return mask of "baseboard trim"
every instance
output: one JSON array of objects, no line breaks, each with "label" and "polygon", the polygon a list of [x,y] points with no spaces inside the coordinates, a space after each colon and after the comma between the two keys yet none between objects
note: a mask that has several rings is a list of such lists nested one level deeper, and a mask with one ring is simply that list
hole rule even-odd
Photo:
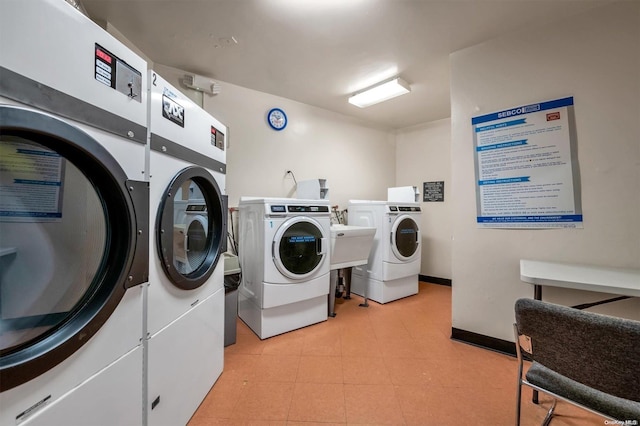
[{"label": "baseboard trim", "polygon": [[430,283],[435,284],[447,286],[451,287],[452,285],[452,280],[450,279],[435,277],[423,275],[419,275],[419,280],[421,281]]},{"label": "baseboard trim", "polygon": [[476,333],[452,327],[451,339],[479,347],[515,357],[516,355],[516,351],[515,344],[512,342]]}]

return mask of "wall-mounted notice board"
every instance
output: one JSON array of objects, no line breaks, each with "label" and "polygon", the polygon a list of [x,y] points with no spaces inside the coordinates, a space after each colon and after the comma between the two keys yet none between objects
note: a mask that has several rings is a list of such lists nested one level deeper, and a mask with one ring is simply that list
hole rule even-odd
[{"label": "wall-mounted notice board", "polygon": [[478,227],[501,228],[556,228],[565,227],[582,228],[582,217],[579,174],[578,170],[573,97],[560,99],[517,107],[472,118],[475,158],[477,221]]},{"label": "wall-mounted notice board", "polygon": [[444,202],[444,181],[436,181],[432,182],[423,182],[423,202]]}]

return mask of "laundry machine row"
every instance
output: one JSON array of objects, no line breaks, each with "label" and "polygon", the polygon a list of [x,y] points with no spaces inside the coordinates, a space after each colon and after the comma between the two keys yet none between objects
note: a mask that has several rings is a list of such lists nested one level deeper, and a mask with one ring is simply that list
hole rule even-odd
[{"label": "laundry machine row", "polygon": [[351,291],[380,303],[386,303],[418,293],[421,256],[421,241],[420,226],[421,208],[419,203],[409,202],[350,200],[348,204],[348,221],[350,225],[375,227],[377,229],[367,265],[354,267],[352,272]]},{"label": "laundry machine row", "polygon": [[65,1],[47,0],[35,2],[7,0],[0,2],[0,252],[0,424],[42,425],[63,424],[121,425],[142,424],[185,424],[222,371],[224,322],[223,262],[218,262],[226,248],[225,127],[150,70],[145,61]]}]

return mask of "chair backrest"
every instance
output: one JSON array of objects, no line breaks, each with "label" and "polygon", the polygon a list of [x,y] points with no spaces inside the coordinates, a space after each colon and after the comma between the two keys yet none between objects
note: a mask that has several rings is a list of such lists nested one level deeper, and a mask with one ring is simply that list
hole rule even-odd
[{"label": "chair backrest", "polygon": [[520,299],[516,302],[515,310],[518,332],[531,338],[533,360],[562,375],[587,386],[618,397],[640,402],[640,322],[603,315],[531,299]]}]

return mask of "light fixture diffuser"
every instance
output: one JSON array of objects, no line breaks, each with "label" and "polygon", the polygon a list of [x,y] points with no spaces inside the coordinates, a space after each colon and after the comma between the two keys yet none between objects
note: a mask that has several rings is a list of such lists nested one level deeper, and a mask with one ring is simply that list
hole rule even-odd
[{"label": "light fixture diffuser", "polygon": [[409,93],[411,89],[408,83],[400,78],[396,78],[382,83],[349,97],[348,102],[358,107],[363,108],[385,101],[404,94]]}]

